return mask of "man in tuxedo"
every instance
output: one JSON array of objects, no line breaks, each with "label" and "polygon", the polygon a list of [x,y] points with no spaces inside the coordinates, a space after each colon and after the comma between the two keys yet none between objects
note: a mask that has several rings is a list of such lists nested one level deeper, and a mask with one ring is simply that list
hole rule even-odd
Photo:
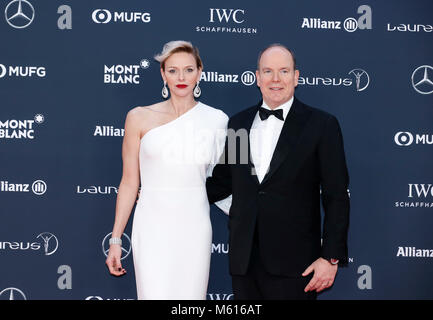
[{"label": "man in tuxedo", "polygon": [[[337,119],[328,113],[306,105],[294,97],[299,75],[293,53],[283,45],[273,44],[259,54],[256,76],[263,100],[256,105],[235,115],[229,120],[225,151],[206,183],[210,204],[232,195],[232,202],[229,214],[229,263],[235,299],[316,299],[317,293],[333,285],[339,264],[346,264],[348,259],[347,238],[349,219],[348,176],[341,130]],[[322,230],[320,199],[324,208],[323,234]]]}]

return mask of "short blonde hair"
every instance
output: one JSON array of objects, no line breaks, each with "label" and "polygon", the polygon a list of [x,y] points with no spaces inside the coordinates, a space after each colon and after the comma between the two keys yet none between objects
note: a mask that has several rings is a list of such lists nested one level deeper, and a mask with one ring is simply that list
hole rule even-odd
[{"label": "short blonde hair", "polygon": [[176,53],[181,52],[185,52],[193,55],[196,61],[197,68],[203,68],[203,64],[199,54],[199,51],[197,47],[193,46],[191,42],[180,40],[172,41],[165,44],[163,48],[162,52],[154,56],[154,59],[160,62],[161,68],[165,71],[165,61],[171,56]]}]

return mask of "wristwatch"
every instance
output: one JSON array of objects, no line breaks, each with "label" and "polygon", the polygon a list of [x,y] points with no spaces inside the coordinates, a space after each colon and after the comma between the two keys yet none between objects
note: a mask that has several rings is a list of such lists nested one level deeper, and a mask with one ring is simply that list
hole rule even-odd
[{"label": "wristwatch", "polygon": [[326,259],[333,265],[335,265],[339,263],[339,260],[338,259],[330,258],[331,259]]}]

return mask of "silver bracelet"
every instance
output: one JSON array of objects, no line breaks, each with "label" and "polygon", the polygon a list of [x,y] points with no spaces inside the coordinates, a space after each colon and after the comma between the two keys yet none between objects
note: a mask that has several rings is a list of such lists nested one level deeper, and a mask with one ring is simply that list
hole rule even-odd
[{"label": "silver bracelet", "polygon": [[115,244],[122,245],[122,240],[119,238],[113,237],[109,239],[109,245]]}]

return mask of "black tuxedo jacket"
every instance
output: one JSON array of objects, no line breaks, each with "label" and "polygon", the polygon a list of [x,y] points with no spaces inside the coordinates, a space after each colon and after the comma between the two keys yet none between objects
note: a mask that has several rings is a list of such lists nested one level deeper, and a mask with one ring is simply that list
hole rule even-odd
[{"label": "black tuxedo jacket", "polygon": [[[230,274],[235,275],[243,275],[247,271],[255,229],[258,233],[258,240],[261,259],[267,271],[272,274],[293,277],[299,277],[306,268],[319,257],[340,259],[340,263],[346,263],[348,255],[347,238],[349,220],[348,175],[344,152],[343,140],[340,127],[335,117],[321,110],[307,106],[295,98],[284,124],[271,161],[269,169],[262,182],[258,181],[250,155],[249,133],[260,103],[235,115],[229,120],[225,151],[206,183],[209,201],[213,203],[232,194],[232,203],[229,215],[229,256]],[[236,132],[239,137],[246,132],[242,137],[248,139],[248,150],[239,142],[242,138],[236,138],[236,148],[232,147],[231,133]],[[324,208],[323,233],[321,225],[320,199]],[[243,153],[248,152],[246,161]]]}]

